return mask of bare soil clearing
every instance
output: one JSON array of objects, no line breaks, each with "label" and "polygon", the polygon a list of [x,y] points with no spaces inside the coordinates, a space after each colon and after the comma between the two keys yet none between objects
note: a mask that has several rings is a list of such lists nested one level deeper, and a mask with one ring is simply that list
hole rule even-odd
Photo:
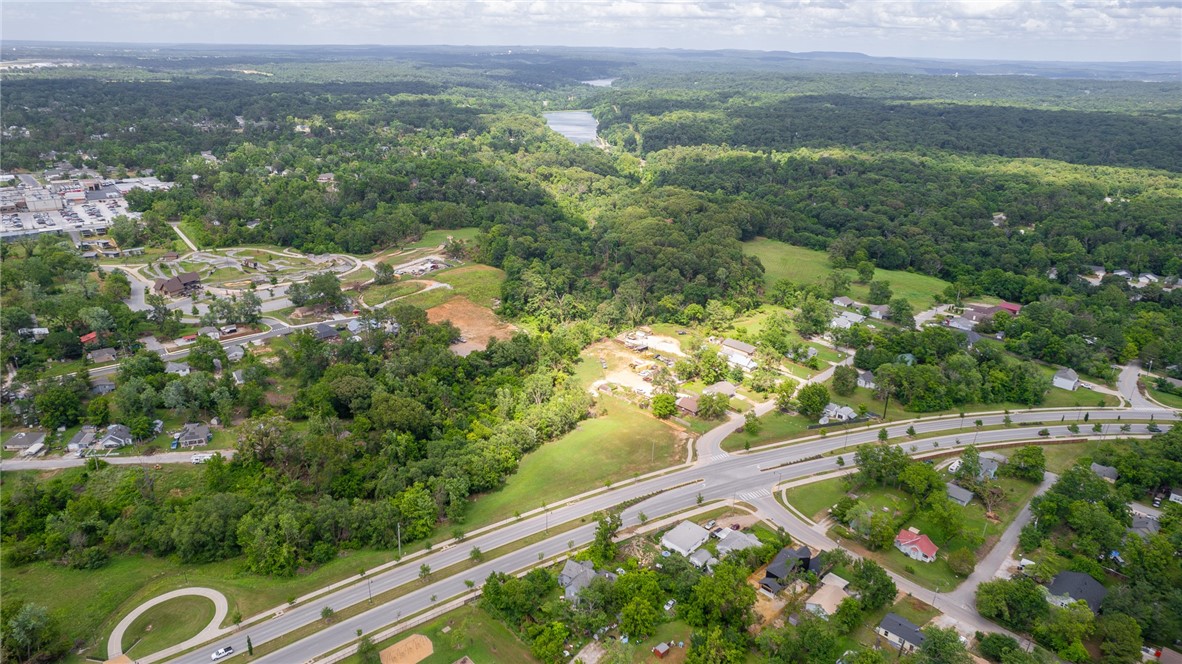
[{"label": "bare soil clearing", "polygon": [[452,350],[460,355],[465,356],[476,350],[485,350],[490,340],[494,338],[504,340],[511,337],[516,328],[499,320],[493,312],[476,304],[464,297],[456,297],[443,304],[428,309],[426,313],[431,323],[438,323],[447,320],[457,327],[466,340],[453,345]]},{"label": "bare soil clearing", "polygon": [[380,656],[382,664],[416,664],[434,653],[432,641],[426,636],[419,634],[415,634],[381,651]]}]

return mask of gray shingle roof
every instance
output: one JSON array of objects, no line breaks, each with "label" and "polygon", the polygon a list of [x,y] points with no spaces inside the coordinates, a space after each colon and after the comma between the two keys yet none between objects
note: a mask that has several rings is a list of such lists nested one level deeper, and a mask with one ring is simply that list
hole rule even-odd
[{"label": "gray shingle roof", "polygon": [[951,483],[947,483],[946,486],[947,494],[949,498],[963,506],[968,504],[973,499],[973,493],[967,489]]},{"label": "gray shingle roof", "polygon": [[1094,613],[1098,610],[1107,593],[1106,588],[1088,574],[1077,572],[1062,572],[1055,577],[1047,588],[1051,595],[1060,596],[1066,595],[1075,600],[1084,600]]},{"label": "gray shingle roof", "polygon": [[888,613],[879,624],[880,628],[897,636],[916,647],[918,647],[924,642],[925,637],[918,626],[906,619],[894,613]]},{"label": "gray shingle roof", "polygon": [[1115,467],[1092,463],[1090,467],[1091,471],[1102,478],[1109,479],[1115,481],[1118,477],[1118,473]]}]

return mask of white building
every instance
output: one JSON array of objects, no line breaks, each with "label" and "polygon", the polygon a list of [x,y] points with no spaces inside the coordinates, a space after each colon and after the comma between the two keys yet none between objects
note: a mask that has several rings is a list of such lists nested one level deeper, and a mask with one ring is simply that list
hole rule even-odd
[{"label": "white building", "polygon": [[663,547],[687,557],[704,544],[709,539],[709,531],[689,521],[684,521],[663,535],[661,542]]},{"label": "white building", "polygon": [[1077,390],[1080,383],[1078,375],[1074,370],[1064,367],[1054,374],[1052,382],[1053,386],[1071,391]]}]

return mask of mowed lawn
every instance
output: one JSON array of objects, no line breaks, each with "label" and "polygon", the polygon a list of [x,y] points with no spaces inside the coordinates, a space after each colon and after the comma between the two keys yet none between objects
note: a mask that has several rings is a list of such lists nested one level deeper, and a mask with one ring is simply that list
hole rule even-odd
[{"label": "mowed lawn", "polygon": [[434,248],[444,244],[449,236],[459,240],[463,240],[470,243],[474,241],[479,232],[479,228],[462,228],[464,229],[446,230],[433,230],[426,232],[420,240],[405,246],[403,249]]},{"label": "mowed lawn", "polygon": [[750,434],[746,432],[738,433],[733,433],[725,438],[722,443],[722,449],[729,452],[741,449],[752,448],[775,443],[801,435],[808,431],[807,426],[812,423],[809,419],[799,415],[789,414],[778,411],[774,411],[758,419],[762,426],[758,433]]},{"label": "mowed lawn", "polygon": [[[1057,474],[1061,474],[1076,464],[1083,457],[1091,457],[1104,442],[1100,440],[1090,440],[1084,442],[1059,445],[1046,445],[1042,446],[1046,462],[1047,470]],[[1119,437],[1119,426],[1114,423],[1105,423],[1105,429],[1111,437]],[[1081,425],[1081,432],[1085,431],[1091,436],[1090,426]],[[998,450],[1004,454],[1008,455],[1014,450]]]},{"label": "mowed lawn", "polygon": [[[427,636],[432,641],[433,653],[422,660],[420,664],[451,664],[466,656],[476,663],[509,662],[527,664],[537,662],[527,646],[499,621],[472,605],[466,605],[414,629],[377,644],[380,651],[415,634]],[[343,660],[343,664],[360,664],[360,660],[356,654]]]},{"label": "mowed lawn", "polygon": [[471,529],[499,521],[583,492],[684,461],[685,449],[670,426],[642,412],[634,406],[609,396],[600,396],[600,406],[608,414],[581,422],[578,428],[555,441],[547,443],[525,456],[518,470],[500,490],[476,497],[465,521],[465,527]]},{"label": "mowed lawn", "polygon": [[1151,398],[1168,407],[1176,409],[1182,409],[1182,396],[1171,394],[1150,387],[1148,391]]},{"label": "mowed lawn", "polygon": [[825,517],[829,509],[838,502],[846,493],[846,478],[841,477],[802,485],[786,489],[786,496],[789,503],[807,517],[815,522],[819,521]]},{"label": "mowed lawn", "polygon": [[190,596],[176,598],[153,607],[136,619],[125,633],[122,644],[123,651],[132,657],[143,657],[177,644],[196,635],[207,626],[214,616],[215,608],[213,602],[205,597]]},{"label": "mowed lawn", "polygon": [[[743,243],[745,253],[758,257],[765,268],[765,279],[769,285],[780,279],[788,279],[795,282],[808,284],[821,282],[833,269],[825,252],[808,249],[765,238],[758,239]],[[910,301],[917,311],[930,308],[938,295],[950,284],[943,280],[925,275],[903,271],[875,269],[874,279],[889,281],[895,297],[902,297]],[[869,288],[867,284],[852,283],[850,298],[866,303],[869,298]],[[851,269],[845,269],[852,279],[856,277],[856,273]]]},{"label": "mowed lawn", "polygon": [[362,297],[364,303],[369,306],[376,306],[393,299],[416,293],[426,287],[425,283],[414,281],[398,282],[377,286],[372,285],[366,288]]},{"label": "mowed lawn", "polygon": [[[996,511],[999,522],[986,519],[984,507],[977,499],[963,508],[964,524],[961,535],[950,538],[919,510],[900,527],[914,526],[929,536],[941,549],[934,563],[923,563],[912,560],[893,547],[889,547],[880,551],[866,551],[860,538],[848,543],[859,552],[872,558],[893,571],[928,588],[946,590],[953,588],[963,580],[953,574],[947,563],[947,554],[968,545],[967,534],[984,535],[985,544],[975,552],[980,560],[1034,493],[1037,484],[1011,478],[998,478],[997,482],[1006,494],[1006,498]],[[815,520],[823,516],[828,509],[845,495],[846,478],[835,478],[790,489],[788,493],[788,501],[804,514]],[[903,516],[913,509],[914,497],[901,490],[866,484],[853,492],[859,501],[863,501],[876,512],[882,511]]]}]

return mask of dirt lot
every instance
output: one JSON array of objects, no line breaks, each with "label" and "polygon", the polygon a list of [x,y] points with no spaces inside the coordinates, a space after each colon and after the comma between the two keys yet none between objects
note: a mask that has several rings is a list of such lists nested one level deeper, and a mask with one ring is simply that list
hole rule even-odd
[{"label": "dirt lot", "polygon": [[782,626],[781,614],[788,601],[780,597],[769,597],[764,593],[758,591],[758,585],[764,574],[762,567],[756,575],[749,576],[748,583],[757,589],[756,594],[756,602],[753,609],[758,617],[757,621],[752,627],[753,632],[757,633],[770,625],[775,626]]},{"label": "dirt lot", "polygon": [[671,337],[659,335],[649,335],[647,339],[650,349],[663,354],[679,357],[684,357],[687,355],[682,350],[681,343],[678,339]]},{"label": "dirt lot", "polygon": [[616,341],[609,340],[595,343],[588,347],[585,352],[596,361],[603,360],[608,366],[602,371],[603,379],[595,383],[605,382],[621,386],[630,391],[639,390],[646,394],[651,394],[653,387],[651,383],[645,381],[630,365],[631,363],[644,364],[655,367],[659,364],[627,349]]},{"label": "dirt lot", "polygon": [[516,329],[514,326],[501,322],[491,310],[475,304],[464,297],[455,297],[444,304],[428,309],[426,313],[430,322],[437,323],[448,320],[459,329],[466,340],[453,345],[451,349],[459,355],[465,356],[476,350],[485,350],[491,338],[508,339]]},{"label": "dirt lot", "polygon": [[380,656],[382,664],[415,664],[429,656],[433,653],[433,645],[430,639],[423,635],[415,634],[381,651]]}]

